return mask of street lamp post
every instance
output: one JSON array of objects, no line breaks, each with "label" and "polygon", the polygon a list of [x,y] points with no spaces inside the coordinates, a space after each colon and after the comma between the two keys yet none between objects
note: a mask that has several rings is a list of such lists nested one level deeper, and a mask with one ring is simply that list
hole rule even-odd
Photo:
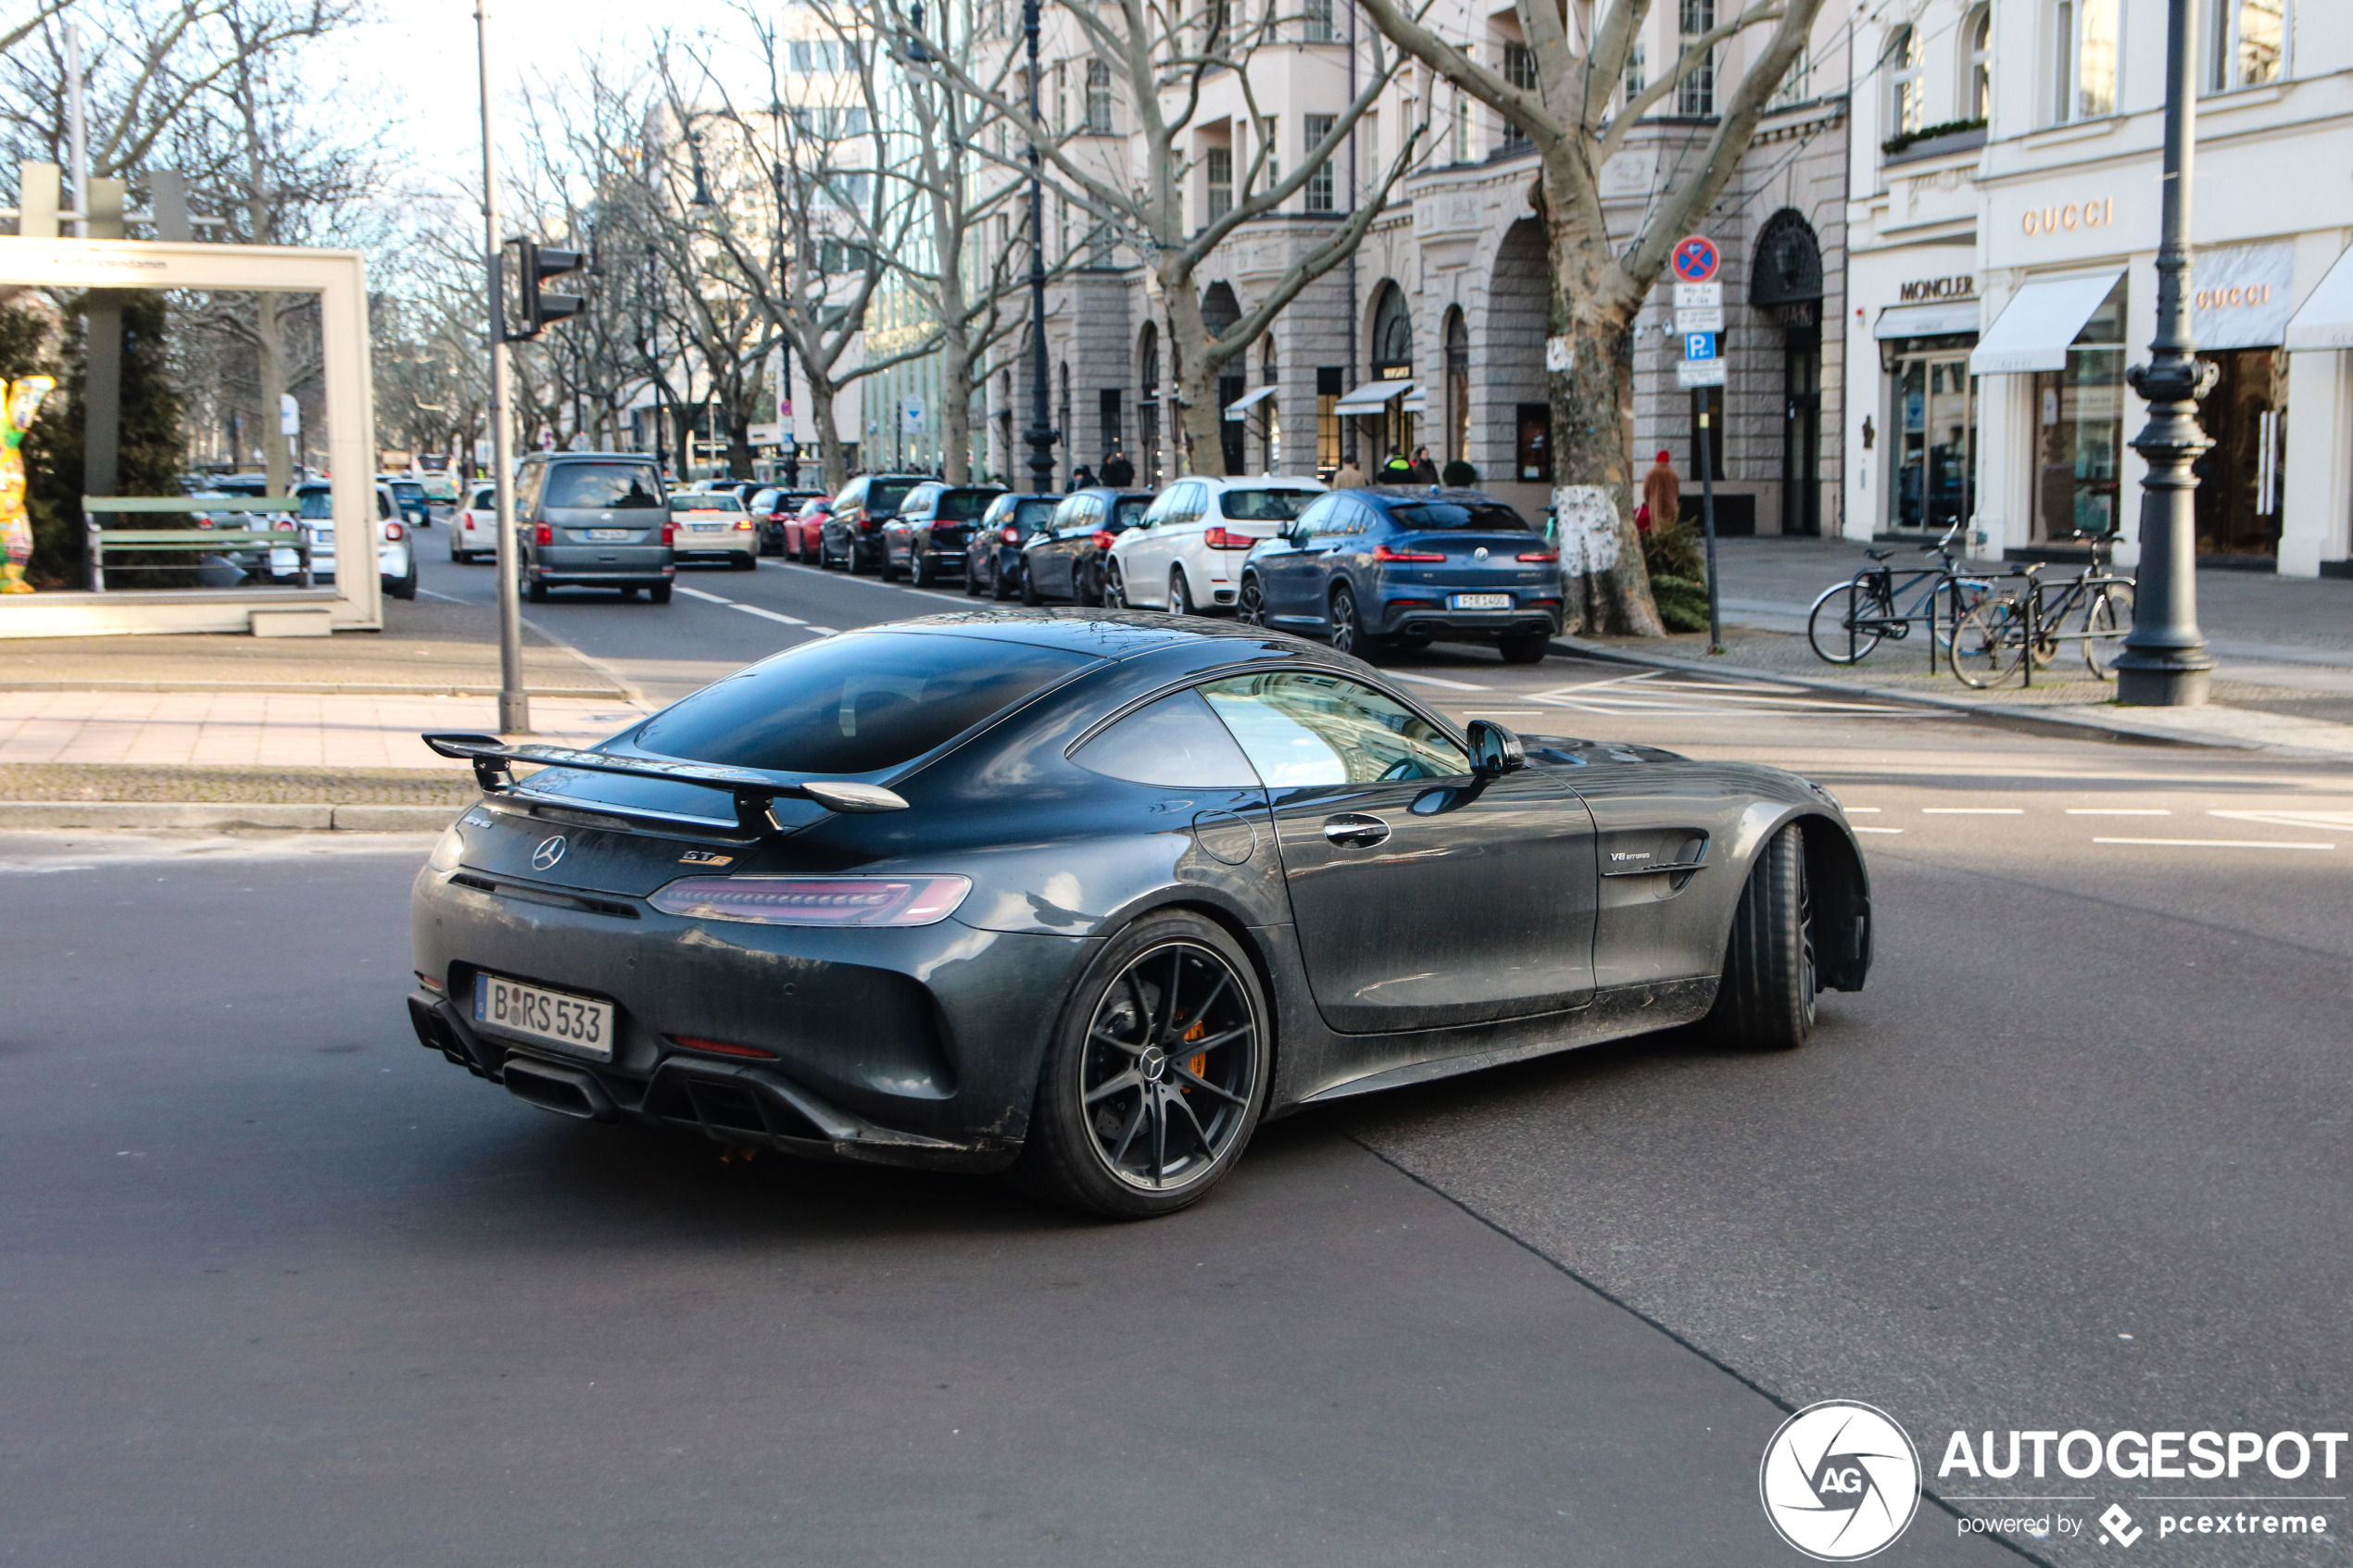
[{"label": "street lamp post", "polygon": [[2117,662],[2120,703],[2139,706],[2196,706],[2205,703],[2213,663],[2196,617],[2194,460],[2212,445],[2196,421],[2196,404],[2212,387],[2216,369],[2196,359],[2191,332],[2187,282],[2191,265],[2187,248],[2195,144],[2196,53],[2191,0],[2169,0],[2166,112],[2161,193],[2161,233],[2157,263],[2157,323],[2150,363],[2131,368],[2127,380],[2149,406],[2149,420],[2131,444],[2147,461],[2143,485],[2134,621]]},{"label": "street lamp post", "polygon": [[[787,252],[785,168],[780,159],[773,159],[771,171],[775,208],[779,329],[779,386],[777,407],[780,426],[792,421],[790,366],[791,341],[781,329],[783,314],[791,298]],[[774,477],[789,485],[798,483],[797,431],[790,433],[779,429],[779,470]]]},{"label": "street lamp post", "polygon": [[[1042,157],[1037,137],[1033,135],[1027,156],[1030,168],[1029,217],[1030,236],[1029,283],[1031,316],[1031,421],[1025,437],[1031,449],[1029,460],[1033,494],[1051,493],[1054,464],[1053,447],[1059,437],[1049,419],[1049,358],[1046,339],[1045,269],[1043,263]],[[1032,126],[1039,125],[1040,44],[1040,0],[1025,0],[1023,16],[1027,61],[1027,113]]]}]

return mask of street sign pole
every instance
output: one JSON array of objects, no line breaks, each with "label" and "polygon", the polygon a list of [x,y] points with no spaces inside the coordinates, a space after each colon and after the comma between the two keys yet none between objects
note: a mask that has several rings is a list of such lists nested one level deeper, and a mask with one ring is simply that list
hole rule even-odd
[{"label": "street sign pole", "polygon": [[1720,621],[1720,598],[1717,563],[1717,539],[1714,517],[1712,474],[1713,470],[1710,420],[1704,402],[1705,394],[1695,387],[1692,393],[1703,495],[1702,514],[1709,612],[1710,655],[1723,654]]},{"label": "street sign pole", "polygon": [[1674,283],[1675,330],[1682,344],[1683,358],[1678,367],[1678,383],[1690,391],[1702,490],[1702,514],[1711,656],[1723,654],[1713,497],[1713,437],[1705,390],[1727,385],[1726,365],[1722,353],[1723,317],[1721,282],[1717,278],[1720,258],[1716,245],[1704,236],[1691,235],[1678,243],[1670,257]]},{"label": "street sign pole", "polygon": [[477,0],[476,11],[484,179],[484,200],[490,365],[490,417],[497,534],[496,554],[501,678],[497,723],[501,734],[529,734],[529,709],[522,666],[519,548],[514,518],[511,408],[503,285],[503,258],[488,32],[488,0]]}]

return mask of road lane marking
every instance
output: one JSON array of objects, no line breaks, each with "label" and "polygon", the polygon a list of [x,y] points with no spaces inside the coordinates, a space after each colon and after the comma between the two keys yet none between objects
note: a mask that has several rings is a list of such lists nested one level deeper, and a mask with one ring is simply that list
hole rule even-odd
[{"label": "road lane marking", "polygon": [[2308,810],[2287,809],[2209,809],[2208,815],[2221,819],[2262,824],[2309,828],[2321,831],[2353,831],[2353,813],[2321,809]]},{"label": "road lane marking", "polygon": [[1856,806],[1846,806],[1843,808],[1847,814],[1881,814],[1883,809],[1878,808],[1869,808]]},{"label": "road lane marking", "polygon": [[812,624],[809,624],[806,629],[812,633],[823,635],[833,635],[839,634],[837,629],[827,626]]},{"label": "road lane marking", "polygon": [[1494,689],[1491,685],[1455,681],[1424,675],[1411,674],[1392,670],[1386,672],[1393,679],[1407,683],[1464,691],[1483,691]]},{"label": "road lane marking", "polygon": [[697,599],[722,605],[731,605],[736,602],[728,598],[687,586],[678,583],[674,587],[675,592]]},{"label": "road lane marking", "polygon": [[1850,824],[1852,832],[1863,834],[1901,834],[1905,830],[1898,829],[1854,824]]},{"label": "road lane marking", "polygon": [[1922,814],[1950,815],[2024,815],[2024,809],[2013,808],[1921,808]]},{"label": "road lane marking", "polygon": [[2272,849],[2279,850],[2332,850],[2336,847],[2334,843],[2171,838],[2114,837],[2095,837],[2094,844]]},{"label": "road lane marking", "polygon": [[2120,808],[2071,808],[2065,810],[2065,814],[2090,816],[2171,816],[2170,809]]},{"label": "road lane marking", "polygon": [[799,627],[805,627],[808,623],[802,620],[749,604],[736,603],[732,606],[739,611],[751,614],[785,624]]}]

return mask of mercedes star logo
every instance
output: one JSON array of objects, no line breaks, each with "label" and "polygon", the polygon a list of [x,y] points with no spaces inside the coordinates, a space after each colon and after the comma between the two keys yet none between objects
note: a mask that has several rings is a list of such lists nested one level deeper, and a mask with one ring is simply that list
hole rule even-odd
[{"label": "mercedes star logo", "polygon": [[565,837],[560,834],[548,837],[536,846],[531,859],[531,863],[535,870],[544,872],[553,869],[562,859],[568,847]]},{"label": "mercedes star logo", "polygon": [[1478,546],[1474,552],[1474,560],[1483,561],[1489,558],[1490,552],[1487,546]]}]

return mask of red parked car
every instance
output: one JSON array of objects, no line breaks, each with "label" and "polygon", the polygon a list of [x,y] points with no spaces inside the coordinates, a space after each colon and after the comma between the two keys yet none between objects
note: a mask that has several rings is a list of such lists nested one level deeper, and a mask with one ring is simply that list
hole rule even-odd
[{"label": "red parked car", "polygon": [[822,498],[820,493],[769,487],[757,490],[747,499],[747,508],[753,515],[758,531],[760,554],[798,560],[798,521],[802,508],[812,499]]},{"label": "red parked car", "polygon": [[833,497],[820,493],[804,500],[785,523],[783,551],[786,559],[808,564],[821,564],[822,533],[824,523],[832,511]]}]

